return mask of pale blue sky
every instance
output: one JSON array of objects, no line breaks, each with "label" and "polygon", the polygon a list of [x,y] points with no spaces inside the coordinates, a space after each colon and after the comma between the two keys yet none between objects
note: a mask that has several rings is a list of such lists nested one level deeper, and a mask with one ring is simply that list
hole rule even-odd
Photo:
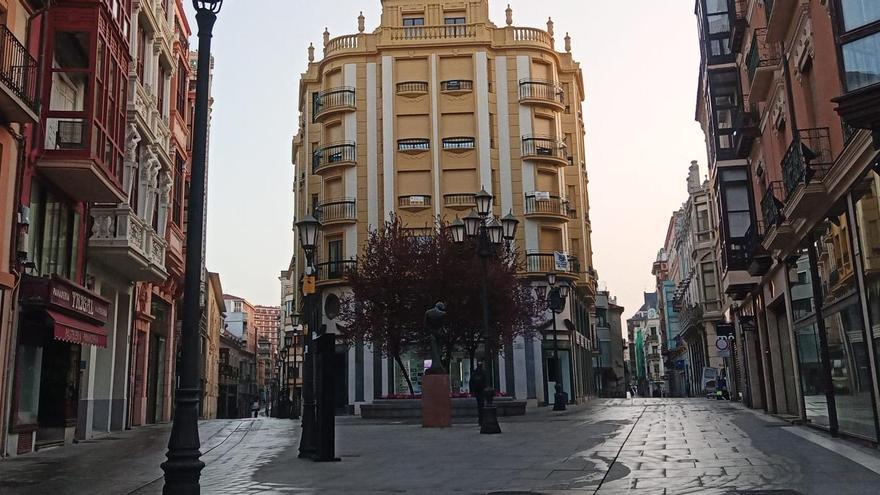
[{"label": "pale blue sky", "polygon": [[[593,224],[594,264],[604,282],[626,308],[625,316],[630,316],[641,303],[643,290],[652,290],[651,264],[664,239],[669,216],[686,197],[685,180],[690,159],[699,160],[705,174],[706,153],[702,133],[693,117],[700,55],[692,0],[631,0],[627,2],[600,0],[511,0],[515,25],[544,27],[548,16],[554,17],[558,50],[567,31],[572,37],[573,53],[582,66],[586,86],[587,162],[590,175],[591,217]],[[279,271],[287,266],[292,250],[292,174],[289,148],[297,119],[298,76],[305,68],[309,41],[320,47],[322,30],[327,26],[332,36],[357,32],[357,13],[364,12],[368,32],[377,26],[381,5],[380,0],[226,0],[215,30],[214,110],[211,144],[207,262],[210,270],[219,272],[224,289],[258,304],[279,304]],[[489,0],[495,24],[504,25],[505,0]]]}]

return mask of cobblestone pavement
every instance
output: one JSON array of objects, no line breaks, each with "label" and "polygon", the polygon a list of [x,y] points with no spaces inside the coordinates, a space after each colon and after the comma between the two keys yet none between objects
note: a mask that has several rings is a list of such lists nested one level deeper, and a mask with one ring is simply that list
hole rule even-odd
[{"label": "cobblestone pavement", "polygon": [[[880,493],[880,453],[748,410],[735,404],[697,399],[637,399],[633,400],[598,400],[560,414],[541,408],[521,418],[501,418],[503,435],[479,435],[477,426],[463,423],[444,430],[424,429],[414,424],[337,418],[337,451],[342,463],[316,463],[296,458],[299,429],[290,421],[265,418],[209,421],[201,424],[205,469],[202,474],[202,494],[366,494],[513,494],[687,494],[728,495],[753,493],[858,495]],[[159,463],[163,460],[168,426],[137,429],[106,439],[0,461],[0,494],[160,494],[162,485]]]}]

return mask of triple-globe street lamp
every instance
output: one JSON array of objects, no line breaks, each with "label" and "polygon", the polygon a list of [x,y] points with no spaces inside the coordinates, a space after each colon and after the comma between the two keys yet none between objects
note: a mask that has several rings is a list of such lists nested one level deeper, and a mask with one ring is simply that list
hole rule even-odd
[{"label": "triple-globe street lamp", "polygon": [[505,240],[509,242],[515,238],[519,221],[510,213],[500,220],[492,215],[493,196],[483,189],[475,195],[476,210],[472,210],[463,220],[456,218],[450,226],[454,242],[461,245],[467,237],[477,242],[476,254],[480,258],[482,271],[481,284],[481,295],[483,310],[483,329],[488,370],[488,385],[483,393],[485,398],[483,404],[481,430],[482,435],[502,433],[497,420],[497,410],[493,403],[495,392],[495,364],[494,360],[495,350],[492,345],[490,322],[490,311],[488,299],[488,260],[496,254],[497,249]]},{"label": "triple-globe street lamp", "polygon": [[568,283],[557,284],[557,275],[554,271],[547,274],[547,282],[549,286],[549,298],[547,292],[548,286],[539,285],[534,288],[539,302],[546,304],[547,309],[551,311],[552,316],[551,320],[552,322],[555,371],[556,375],[555,386],[554,405],[553,410],[558,411],[562,411],[566,410],[567,397],[562,382],[562,368],[558,352],[558,333],[556,323],[556,316],[564,310],[566,301],[570,290]]},{"label": "triple-globe street lamp", "polygon": [[167,460],[161,465],[164,472],[163,495],[196,495],[200,493],[200,474],[205,464],[200,459],[201,454],[198,427],[199,405],[201,398],[199,374],[200,357],[201,283],[204,254],[203,250],[194,248],[202,245],[204,234],[206,171],[211,45],[213,27],[224,0],[193,0],[198,28],[198,51],[195,107],[193,117],[193,147],[191,161],[191,178],[187,208],[187,225],[186,240],[185,271],[183,291],[181,343],[181,356],[178,385],[176,390],[173,422],[166,455]]}]

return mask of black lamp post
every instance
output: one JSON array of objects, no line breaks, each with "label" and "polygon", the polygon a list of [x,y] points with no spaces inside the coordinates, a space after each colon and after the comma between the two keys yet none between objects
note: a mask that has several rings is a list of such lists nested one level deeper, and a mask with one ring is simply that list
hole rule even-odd
[{"label": "black lamp post", "polygon": [[[288,333],[290,340],[290,347],[292,348],[293,362],[293,382],[292,391],[290,390],[290,363],[288,362],[287,380],[285,386],[288,390],[287,396],[290,401],[290,410],[289,417],[292,419],[300,419],[300,404],[296,385],[299,378],[299,369],[298,354],[295,337],[299,333],[296,329],[285,332],[285,342],[288,342]],[[297,328],[300,324],[301,316],[299,313],[295,313],[290,316],[292,326]]]},{"label": "black lamp post", "polygon": [[552,322],[554,353],[554,357],[556,376],[554,403],[553,411],[562,411],[566,410],[567,398],[562,383],[562,367],[558,352],[558,335],[556,323],[556,315],[560,313],[564,310],[566,301],[570,288],[567,283],[557,285],[557,278],[556,273],[552,272],[547,274],[547,280],[550,287],[549,298],[547,298],[547,286],[536,286],[535,289],[537,297],[541,301],[546,301],[548,309],[550,309],[552,316]]},{"label": "black lamp post", "polygon": [[200,302],[203,252],[201,248],[204,234],[205,193],[211,44],[212,32],[216,17],[222,6],[223,0],[193,0],[198,25],[199,49],[197,69],[196,97],[193,127],[193,144],[187,224],[186,243],[190,248],[186,250],[181,340],[181,354],[178,385],[175,395],[175,413],[165,461],[161,466],[165,474],[164,495],[187,495],[200,493],[200,474],[205,464],[200,460],[200,441],[198,429],[199,404],[201,399],[199,376],[199,327],[201,316]]},{"label": "black lamp post", "polygon": [[451,225],[453,239],[457,243],[463,243],[466,236],[477,240],[477,255],[480,259],[482,271],[481,296],[483,311],[483,329],[486,346],[486,355],[488,367],[488,387],[484,390],[485,399],[482,414],[481,433],[486,434],[502,433],[497,420],[497,409],[493,404],[495,392],[495,365],[494,361],[495,351],[492,347],[487,277],[489,258],[495,255],[496,249],[504,240],[511,241],[515,238],[518,221],[511,213],[500,220],[491,215],[493,196],[483,189],[475,195],[476,211],[472,210],[463,222],[457,218]]},{"label": "black lamp post", "polygon": [[279,352],[278,359],[275,364],[275,377],[276,391],[274,403],[273,416],[277,418],[284,418],[284,399],[283,392],[284,392],[283,383],[284,377],[283,368],[284,350]]},{"label": "black lamp post", "polygon": [[[310,343],[311,336],[317,329],[320,324],[319,305],[316,300],[316,295],[312,293],[304,294],[305,318],[307,329],[304,333],[304,350],[302,432],[299,453],[300,458],[314,458],[317,454],[316,407],[314,381],[314,352]],[[306,217],[296,223],[300,244],[306,255],[305,277],[311,277],[315,276],[314,257],[318,234],[321,227],[321,222],[309,213]]]}]

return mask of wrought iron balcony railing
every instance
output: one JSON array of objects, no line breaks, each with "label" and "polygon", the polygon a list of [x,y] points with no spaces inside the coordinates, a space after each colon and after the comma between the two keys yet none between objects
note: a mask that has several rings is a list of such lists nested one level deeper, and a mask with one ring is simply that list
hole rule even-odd
[{"label": "wrought iron balcony railing", "polygon": [[473,81],[469,80],[448,80],[440,82],[440,88],[441,92],[469,92],[473,90]]},{"label": "wrought iron balcony railing", "polygon": [[547,214],[568,217],[568,201],[564,198],[558,196],[552,195],[540,197],[534,193],[527,193],[525,196],[525,214]]},{"label": "wrought iron balcony railing", "polygon": [[34,112],[38,114],[37,97],[37,62],[30,54],[25,47],[5,25],[0,25],[0,80]]},{"label": "wrought iron balcony railing", "polygon": [[761,203],[761,208],[763,223],[769,229],[779,225],[784,221],[784,216],[783,211],[784,205],[781,199],[783,192],[783,186],[781,181],[774,181],[769,184],[762,198]]},{"label": "wrought iron balcony railing", "polygon": [[313,154],[313,172],[328,166],[345,163],[354,163],[356,160],[356,145],[352,142],[338,142],[317,149]]},{"label": "wrought iron balcony railing", "polygon": [[442,146],[444,150],[471,150],[475,148],[475,137],[448,137],[442,139]]},{"label": "wrought iron balcony railing", "polygon": [[410,81],[406,82],[402,82],[397,84],[396,89],[397,94],[423,94],[428,92],[429,86],[427,82],[421,81]]},{"label": "wrought iron balcony railing", "polygon": [[409,152],[421,152],[430,150],[430,140],[426,138],[407,138],[398,140],[398,151]]},{"label": "wrought iron balcony railing", "polygon": [[556,253],[547,251],[528,251],[526,254],[526,266],[527,272],[544,274],[552,272],[574,275],[578,275],[580,268],[580,263],[578,257],[571,255],[567,255],[567,267],[563,270],[557,270],[556,257]]},{"label": "wrought iron balcony railing", "polygon": [[399,196],[398,201],[398,207],[405,208],[423,208],[430,207],[432,203],[430,195],[405,195],[403,196]]},{"label": "wrought iron balcony railing", "polygon": [[761,28],[754,31],[749,52],[746,58],[747,73],[749,78],[750,84],[754,82],[757,71],[762,68],[778,66],[780,59],[780,55],[774,44],[769,44],[766,40],[766,28]]},{"label": "wrought iron balcony railing", "polygon": [[565,143],[551,137],[527,136],[522,138],[522,157],[543,157],[554,158],[562,160],[568,160],[567,149]]},{"label": "wrought iron balcony railing", "polygon": [[537,79],[523,79],[519,81],[519,88],[520,100],[536,100],[548,102],[558,105],[564,105],[564,90],[561,85],[552,81]]},{"label": "wrought iron balcony railing", "polygon": [[317,219],[324,223],[348,221],[357,221],[357,215],[356,200],[352,198],[345,198],[341,199],[336,199],[321,203],[315,211],[315,215]]},{"label": "wrought iron balcony railing", "polygon": [[354,88],[350,87],[339,87],[317,93],[314,97],[313,102],[313,120],[326,113],[337,110],[348,109],[356,109],[356,93]]},{"label": "wrought iron balcony railing", "polygon": [[317,264],[318,281],[322,282],[343,280],[349,272],[356,268],[357,263],[356,260],[336,260]]},{"label": "wrought iron balcony railing", "polygon": [[451,194],[443,194],[444,206],[452,208],[470,208],[476,206],[475,195],[474,193],[451,193]]},{"label": "wrought iron balcony railing", "polygon": [[833,163],[834,159],[831,152],[830,133],[828,127],[818,128],[801,129],[789,147],[782,162],[782,167],[786,198],[786,202],[797,188],[802,185],[808,185],[815,180],[821,180]]}]

